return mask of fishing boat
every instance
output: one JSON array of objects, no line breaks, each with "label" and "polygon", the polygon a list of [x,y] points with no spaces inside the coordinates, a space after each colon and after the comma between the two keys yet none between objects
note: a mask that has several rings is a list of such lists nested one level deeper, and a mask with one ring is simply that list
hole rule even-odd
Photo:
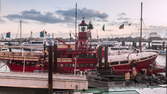
[{"label": "fishing boat", "polygon": [[[156,63],[155,60],[159,54],[155,52],[143,52],[145,51],[140,52],[135,50],[135,51],[128,52],[124,51],[123,52],[117,51],[109,51],[106,53],[107,57],[108,58],[104,58],[106,57],[105,55],[103,56],[101,62],[102,60],[102,62],[99,67],[103,69],[110,69],[111,71],[111,72],[119,74],[123,73],[121,74],[123,74],[127,72],[132,72],[134,67],[136,72],[140,72],[144,70],[148,72],[148,74],[150,73],[154,73],[161,72],[165,71],[164,68],[161,67],[163,69],[157,68],[159,67]],[[107,62],[106,64],[104,63]],[[108,60],[105,60],[106,59]]]},{"label": "fishing boat", "polygon": [[[99,72],[103,74],[104,73],[108,72],[110,76],[110,74],[123,74],[123,75],[131,73],[135,73],[135,76],[138,73],[143,72],[147,74],[153,74],[161,72],[165,72],[165,67],[163,67],[156,65],[155,59],[157,58],[158,54],[159,53],[153,52],[144,52],[142,49],[142,33],[143,19],[142,15],[143,9],[143,3],[141,3],[141,10],[140,27],[140,36],[139,45],[139,49],[140,50],[136,49],[132,52],[122,53],[118,51],[118,53],[111,53],[111,51],[107,49],[109,48],[107,47],[100,47],[99,51],[99,61],[98,66]],[[102,53],[103,52],[105,53]],[[102,72],[103,71],[105,72]]]}]

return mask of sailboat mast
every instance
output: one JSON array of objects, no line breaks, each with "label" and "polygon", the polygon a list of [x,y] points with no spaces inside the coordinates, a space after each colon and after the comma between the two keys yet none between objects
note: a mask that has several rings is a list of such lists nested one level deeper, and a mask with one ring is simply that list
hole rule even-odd
[{"label": "sailboat mast", "polygon": [[143,17],[143,2],[141,2],[141,12],[140,25],[140,38],[139,42],[140,52],[142,51],[142,29]]},{"label": "sailboat mast", "polygon": [[77,15],[78,17],[77,12],[77,0],[76,0],[75,9],[75,39],[77,36]]},{"label": "sailboat mast", "polygon": [[0,20],[2,15],[1,13],[2,4],[1,6],[1,0],[0,1]]},{"label": "sailboat mast", "polygon": [[22,37],[22,20],[20,20],[20,40]]}]

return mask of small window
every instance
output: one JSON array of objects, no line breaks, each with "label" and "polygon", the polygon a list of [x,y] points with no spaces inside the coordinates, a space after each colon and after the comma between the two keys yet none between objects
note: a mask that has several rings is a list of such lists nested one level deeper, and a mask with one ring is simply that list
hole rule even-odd
[{"label": "small window", "polygon": [[119,63],[117,62],[111,62],[110,65],[117,65]]},{"label": "small window", "polygon": [[148,58],[149,57],[144,57],[146,58],[143,58],[140,60],[144,60]]},{"label": "small window", "polygon": [[90,67],[94,67],[94,64],[90,64]]},{"label": "small window", "polygon": [[121,61],[120,64],[127,64],[129,62],[127,61]]}]

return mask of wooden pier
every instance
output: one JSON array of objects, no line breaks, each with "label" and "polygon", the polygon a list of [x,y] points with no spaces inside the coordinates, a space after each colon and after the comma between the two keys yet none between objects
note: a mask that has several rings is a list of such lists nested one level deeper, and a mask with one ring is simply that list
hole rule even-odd
[{"label": "wooden pier", "polygon": [[[47,89],[48,87],[48,74],[46,73],[28,73],[12,72],[3,72],[5,73],[0,73],[0,87],[11,87],[26,88],[30,88]],[[88,81],[86,80],[86,76],[79,76],[69,75],[57,74],[53,74],[53,89],[68,90],[83,90],[88,89]]]}]

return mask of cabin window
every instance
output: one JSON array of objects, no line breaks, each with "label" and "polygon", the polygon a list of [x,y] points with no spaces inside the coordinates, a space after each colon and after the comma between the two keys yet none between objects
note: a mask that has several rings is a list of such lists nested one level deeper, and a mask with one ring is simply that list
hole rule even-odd
[{"label": "cabin window", "polygon": [[117,65],[119,63],[117,62],[111,62],[110,65]]},{"label": "cabin window", "polygon": [[90,67],[94,67],[94,64],[90,64]]},{"label": "cabin window", "polygon": [[72,67],[72,64],[69,64],[69,67]]},{"label": "cabin window", "polygon": [[68,67],[68,64],[64,64],[63,63],[64,67]]},{"label": "cabin window", "polygon": [[143,58],[140,60],[144,60],[148,58],[149,57],[144,57],[146,58]]},{"label": "cabin window", "polygon": [[121,61],[120,64],[127,64],[129,62],[127,61]]},{"label": "cabin window", "polygon": [[85,67],[85,65],[83,64],[79,64],[79,67]]}]

